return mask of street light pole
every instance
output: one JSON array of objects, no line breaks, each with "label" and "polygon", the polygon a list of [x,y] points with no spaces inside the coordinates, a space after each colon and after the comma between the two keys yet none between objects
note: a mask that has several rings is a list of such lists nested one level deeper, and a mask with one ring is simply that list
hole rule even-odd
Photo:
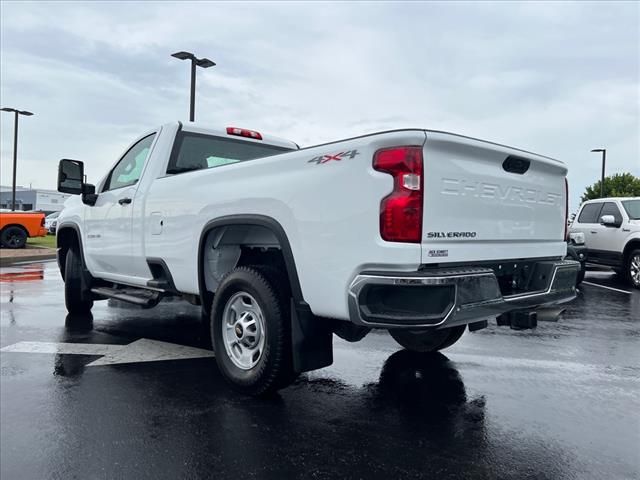
[{"label": "street light pole", "polygon": [[194,123],[195,115],[195,98],[196,76],[196,66],[207,68],[217,65],[214,62],[206,58],[199,59],[191,52],[180,51],[170,55],[181,60],[191,60],[191,78],[190,101],[190,121]]},{"label": "street light pole", "polygon": [[606,149],[592,149],[591,152],[601,152],[602,154],[602,166],[601,181],[600,198],[604,198],[604,187],[605,173],[606,153]]},{"label": "street light pole", "polygon": [[15,212],[16,200],[16,188],[17,166],[17,153],[18,131],[18,113],[19,112],[15,111],[14,124],[14,139],[13,162],[12,185],[12,205],[11,210]]},{"label": "street light pole", "polygon": [[191,78],[190,101],[190,121],[194,123],[195,115],[195,99],[196,77],[196,64],[195,59],[191,59]]},{"label": "street light pole", "polygon": [[14,139],[13,162],[12,189],[12,197],[11,210],[15,212],[16,202],[16,186],[17,164],[17,154],[18,132],[18,115],[32,116],[34,113],[27,111],[23,111],[11,108],[5,108],[0,109],[0,110],[14,113]]}]

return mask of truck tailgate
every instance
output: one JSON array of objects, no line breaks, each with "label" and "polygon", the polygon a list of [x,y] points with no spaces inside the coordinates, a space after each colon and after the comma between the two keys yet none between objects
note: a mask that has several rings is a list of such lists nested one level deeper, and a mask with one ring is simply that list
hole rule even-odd
[{"label": "truck tailgate", "polygon": [[564,255],[566,248],[564,241],[566,206],[565,178],[567,170],[563,164],[556,160],[493,143],[445,133],[426,131],[427,139],[424,148],[424,200],[422,258],[423,263],[445,263],[455,261],[556,257]]}]

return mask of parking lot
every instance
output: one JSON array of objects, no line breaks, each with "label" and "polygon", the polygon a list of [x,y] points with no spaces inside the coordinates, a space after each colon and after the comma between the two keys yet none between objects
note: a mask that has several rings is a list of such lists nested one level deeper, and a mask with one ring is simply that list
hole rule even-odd
[{"label": "parking lot", "polygon": [[334,340],[335,361],[331,367],[301,376],[295,385],[268,399],[251,399],[230,391],[218,373],[197,307],[181,302],[164,302],[155,309],[143,310],[105,302],[97,303],[90,318],[66,328],[62,284],[55,261],[2,268],[1,275],[1,478],[44,478],[440,478],[631,479],[640,477],[640,292],[632,292],[610,272],[589,272],[578,296],[558,323],[541,322],[536,330],[518,332],[494,326],[464,336],[459,343],[439,354],[422,356],[402,351],[386,333],[374,332],[357,345]]}]

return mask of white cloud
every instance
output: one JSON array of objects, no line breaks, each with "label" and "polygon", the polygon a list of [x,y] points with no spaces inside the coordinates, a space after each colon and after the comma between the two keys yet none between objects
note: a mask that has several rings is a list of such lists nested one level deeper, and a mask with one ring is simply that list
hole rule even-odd
[{"label": "white cloud", "polygon": [[[629,171],[640,176],[640,57],[639,8],[637,3],[503,3],[448,2],[410,3],[208,3],[202,2],[4,3],[1,21],[0,92],[3,104],[33,110],[37,115],[22,122],[18,183],[53,187],[57,158],[68,157],[88,160],[90,176],[99,177],[132,139],[149,127],[188,116],[188,68],[168,55],[183,48],[212,58],[219,66],[198,73],[197,120],[213,125],[240,125],[284,136],[304,145],[390,128],[419,127],[448,130],[517,146],[564,160],[569,165],[573,210],[584,187],[599,178],[600,160],[588,150],[604,145],[608,148],[608,172]],[[2,184],[9,183],[13,123],[2,115]]]}]

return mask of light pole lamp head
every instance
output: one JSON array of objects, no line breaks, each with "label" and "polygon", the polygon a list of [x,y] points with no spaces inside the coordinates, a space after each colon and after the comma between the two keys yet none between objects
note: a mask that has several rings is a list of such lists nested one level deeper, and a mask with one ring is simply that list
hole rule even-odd
[{"label": "light pole lamp head", "polygon": [[206,68],[212,67],[216,65],[215,62],[214,62],[207,58],[204,58],[200,59],[196,59],[196,63],[199,67]]},{"label": "light pole lamp head", "polygon": [[180,51],[175,53],[174,53],[170,56],[177,58],[181,60],[194,60],[195,58],[194,54],[184,51]]},{"label": "light pole lamp head", "polygon": [[605,149],[592,149],[591,151],[592,153],[599,152],[603,152],[607,150]]},{"label": "light pole lamp head", "polygon": [[21,115],[30,116],[34,115],[33,113],[25,110],[16,110],[18,109],[4,107],[0,109],[2,111],[10,112],[19,114]]}]

